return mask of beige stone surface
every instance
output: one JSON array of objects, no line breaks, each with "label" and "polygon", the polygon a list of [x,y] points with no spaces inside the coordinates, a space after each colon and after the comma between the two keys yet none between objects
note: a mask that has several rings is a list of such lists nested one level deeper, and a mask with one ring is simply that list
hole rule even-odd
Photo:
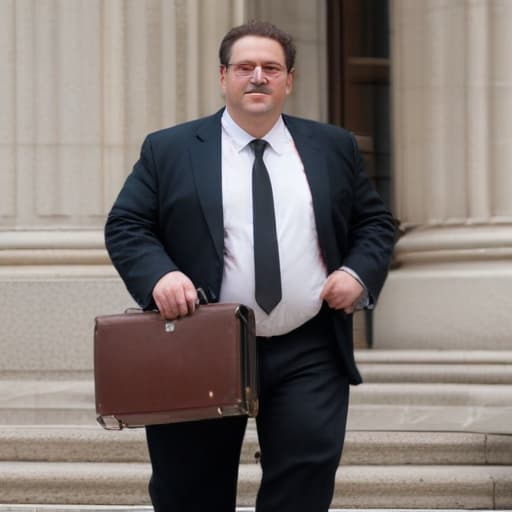
[{"label": "beige stone surface", "polygon": [[[354,430],[438,431],[494,433],[511,433],[512,417],[512,387],[508,385],[497,385],[422,383],[374,382],[353,388],[347,428]],[[90,371],[79,374],[80,378],[64,374],[56,376],[46,372],[35,378],[32,372],[19,374],[15,372],[8,378],[0,379],[0,408],[3,424],[80,424],[91,425],[95,424],[94,385]]]},{"label": "beige stone surface", "polygon": [[406,231],[396,248],[396,267],[390,275],[375,314],[375,346],[381,348],[510,349],[510,302],[512,238],[512,210],[508,192],[512,186],[510,168],[512,141],[509,119],[512,106],[510,67],[506,62],[510,47],[510,29],[512,25],[512,5],[508,2],[448,2],[395,0],[391,12],[392,83],[395,214]]},{"label": "beige stone surface", "polygon": [[492,464],[506,464],[511,465],[512,455],[512,435],[505,435],[501,436],[497,435],[488,435],[487,438],[486,445],[487,463]]},{"label": "beige stone surface", "polygon": [[[441,365],[450,368],[459,365],[466,367],[487,367],[491,365],[499,370],[502,365],[508,365],[512,364],[512,351],[478,349],[480,350],[448,350],[444,349],[432,350],[425,349],[403,350],[385,350],[374,349],[370,350],[356,350],[355,357],[358,364],[363,364],[387,367],[399,364],[405,368],[408,366],[416,367],[418,365]],[[395,376],[399,379],[401,372]]]},{"label": "beige stone surface", "polygon": [[[0,512],[148,512],[154,510],[150,507],[140,506],[115,506],[109,505],[105,506],[99,505],[66,505],[62,506],[56,505],[0,505]],[[449,510],[445,509],[376,509],[356,508],[358,509],[345,508],[341,509],[337,508],[330,508],[329,512],[455,512],[453,508]],[[254,512],[254,507],[237,507],[236,512]],[[490,512],[490,510],[483,510],[474,510],[474,512]],[[491,509],[495,512],[497,509]]]},{"label": "beige stone surface", "polygon": [[504,407],[504,413],[508,405],[512,403],[512,387],[507,385],[476,385],[432,383],[427,384],[419,383],[409,383],[405,385],[399,382],[384,384],[378,383],[369,383],[353,388],[351,395],[351,405],[368,404],[384,404],[422,406],[440,406],[451,407],[470,405],[476,407]]},{"label": "beige stone surface", "polygon": [[136,506],[95,505],[43,505],[39,504],[25,505],[0,505],[0,512],[152,512],[153,508],[149,506],[144,506],[140,505]]},{"label": "beige stone surface", "polygon": [[5,378],[0,381],[2,393],[0,397],[0,408],[43,409],[85,410],[94,408],[94,382],[90,374],[80,375],[76,378],[66,378],[66,375],[51,378],[45,374],[38,379]]},{"label": "beige stone surface", "polygon": [[[474,508],[493,508],[495,496],[494,491],[494,480],[502,473],[502,468],[462,467],[449,467],[437,466],[421,467],[415,466],[373,467],[355,466],[340,469],[336,487],[334,502],[337,506],[391,507],[402,508],[412,507],[457,508],[469,509]],[[372,493],[365,493],[370,488]]]},{"label": "beige stone surface", "polygon": [[56,464],[46,463],[0,462],[0,480],[3,484],[0,488],[0,503],[11,503],[110,504],[147,504],[149,500],[147,493],[147,484],[150,474],[149,464],[131,463],[90,463],[84,464],[62,463]]},{"label": "beige stone surface", "polygon": [[17,407],[18,408],[9,408],[1,409],[2,424],[11,425],[45,425],[49,424],[70,425],[93,425],[97,416],[92,408],[83,409],[75,408],[64,409],[54,408],[31,408],[25,409]]},{"label": "beige stone surface", "polygon": [[508,2],[448,2],[395,0],[391,12],[391,26],[392,80],[396,208],[396,215],[408,226],[445,223],[490,222],[496,217],[510,220],[511,213],[510,202],[505,200],[506,190],[510,190],[510,174],[507,170],[510,160],[510,125],[505,122],[510,113],[510,70],[507,61],[512,10]]},{"label": "beige stone surface", "polygon": [[[509,466],[486,464],[482,457],[485,444],[484,436],[461,434],[390,433],[348,432],[347,448],[361,452],[344,458],[337,475],[333,507],[384,508],[402,509],[431,507],[456,509],[493,508],[511,508],[510,493],[512,477]],[[91,459],[98,460],[99,448],[104,447],[107,455],[122,460],[122,451],[142,447],[141,432],[130,431],[113,433],[99,430],[91,436],[92,429],[74,430],[60,428],[52,433],[47,429],[24,428],[12,430],[12,437],[5,436],[5,426],[0,432],[0,461],[4,454],[8,460],[13,454],[22,458],[27,455],[25,443],[35,429],[43,446],[35,449],[42,458],[38,463],[15,459],[0,462],[0,503],[83,504],[121,504],[147,503],[146,485],[149,474],[149,463],[141,458],[142,452],[134,450],[134,458],[139,462],[78,462],[80,451],[84,450],[88,439],[94,445]],[[239,505],[253,506],[261,474],[259,466],[246,459],[240,468]],[[120,438],[125,435],[126,441],[107,448],[104,444],[108,436]],[[53,462],[44,461],[44,452],[49,454],[57,442],[62,445],[50,458]],[[75,462],[58,462],[58,457],[67,457],[78,457]],[[255,437],[250,435],[250,444],[254,445]],[[254,434],[252,422],[249,433]],[[12,446],[4,446],[2,439]]]},{"label": "beige stone surface", "polygon": [[91,370],[84,372],[71,372],[67,371],[55,372],[22,372],[10,370],[0,381],[0,415],[2,424],[19,425],[95,425],[95,418],[94,383]]},{"label": "beige stone surface", "polygon": [[510,263],[466,264],[454,262],[448,266],[439,265],[435,267],[413,266],[395,270],[390,273],[374,314],[374,346],[380,349],[420,349],[475,350],[479,349],[498,350],[511,350],[512,316],[507,313],[512,309],[512,267]]},{"label": "beige stone surface", "polygon": [[0,505],[0,512],[152,512],[153,508],[149,506],[126,506],[104,505],[48,505],[34,504],[32,505]]},{"label": "beige stone surface", "polygon": [[512,385],[512,364],[453,364],[396,364],[390,363],[377,365],[363,363],[358,365],[365,383],[378,382],[392,382],[396,380],[397,375],[400,375],[400,382],[421,382],[446,383],[491,384]]},{"label": "beige stone surface", "polygon": [[426,431],[459,431],[483,433],[488,432],[510,434],[510,408],[504,412],[499,407],[489,408],[462,406],[452,406],[448,407],[438,406],[400,406],[364,404],[355,406],[349,410],[348,421],[348,428],[355,430],[367,429],[371,430]]},{"label": "beige stone surface", "polygon": [[348,428],[355,430],[402,430],[459,431],[489,433],[511,433],[512,417],[512,387],[503,385],[429,384],[413,383],[402,384],[395,383],[368,383],[353,389],[348,418]]},{"label": "beige stone surface", "polygon": [[2,327],[2,357],[0,361],[0,371],[77,370],[91,370],[93,366],[93,336],[95,315],[119,313],[134,305],[119,278],[64,278],[55,277],[46,279],[0,279],[0,323]]},{"label": "beige stone surface", "polygon": [[[371,431],[349,431],[346,437],[342,465],[398,465],[403,464],[432,465],[459,465],[512,464],[512,436],[497,436],[482,434],[438,432],[393,432]],[[44,426],[2,425],[0,429],[0,461],[78,462],[148,462],[144,429],[138,429],[119,432],[105,431],[97,425],[83,426],[74,425]],[[241,459],[243,463],[256,463],[255,455],[259,450],[255,426],[250,421],[243,445]]]},{"label": "beige stone surface", "polygon": [[[66,505],[62,506],[56,505],[0,505],[0,512],[148,512],[153,510],[152,507],[138,506],[116,506],[108,505],[104,506],[100,505]],[[396,509],[392,511],[388,509],[339,509],[330,508],[329,512],[397,512]],[[434,509],[401,509],[400,512],[434,512]],[[254,507],[237,507],[236,512],[254,512]],[[435,512],[454,512],[452,511],[435,509]],[[485,511],[474,511],[477,512],[487,512]]]},{"label": "beige stone surface", "polygon": [[[223,105],[219,87],[218,46],[225,31],[248,18],[249,3],[242,0],[197,1],[143,0],[135,2],[75,0],[61,3],[4,1],[0,7],[1,19],[7,20],[0,39],[2,76],[6,77],[0,86],[0,109],[4,114],[0,120],[0,228],[66,228],[101,227],[106,213],[137,156],[143,137],[151,131],[212,113]],[[300,65],[296,96],[290,103],[289,112],[326,120],[325,78],[326,74],[325,9],[322,3],[301,1],[299,6],[288,0],[273,14],[276,22],[282,21],[297,37]]]},{"label": "beige stone surface", "polygon": [[148,456],[144,429],[128,430],[121,432],[104,431],[99,425],[93,425],[88,427],[76,425],[68,426],[63,425],[55,426],[14,426],[8,427],[0,425],[0,461],[81,462],[148,462]]},{"label": "beige stone surface", "polygon": [[512,483],[510,480],[510,467],[502,471],[501,475],[496,478],[495,487],[495,506],[498,508],[508,509],[512,509]]},{"label": "beige stone surface", "polygon": [[[336,507],[387,508],[399,509],[432,507],[437,508],[468,509],[482,508],[494,510],[498,489],[495,494],[494,484],[504,478],[503,489],[512,477],[509,472],[508,476],[503,468],[494,466],[485,468],[477,466],[468,467],[418,466],[350,466],[340,468],[337,475],[334,499],[332,505]],[[251,504],[256,492],[261,472],[256,466],[244,466],[239,487],[239,504],[244,505]],[[501,507],[510,508],[505,498]]]},{"label": "beige stone surface", "polygon": [[[511,508],[510,489],[512,476],[507,468],[496,466],[426,466],[351,466],[339,468],[332,507],[384,508],[397,509],[420,508],[480,509]],[[133,463],[102,464],[0,463],[0,475],[4,484],[0,490],[1,503],[20,503],[118,504],[148,503],[146,488],[150,465]],[[243,465],[240,470],[238,505],[253,506],[261,474],[258,465]]]},{"label": "beige stone surface", "polygon": [[[426,465],[450,465],[485,464],[491,462],[486,460],[486,436],[482,434],[435,432],[387,432],[349,431],[347,435],[341,465],[362,465],[366,464],[385,465],[417,464]],[[512,438],[505,445],[508,449],[512,449]],[[507,464],[512,464],[512,456],[508,456]],[[503,457],[504,462],[507,457]]]}]

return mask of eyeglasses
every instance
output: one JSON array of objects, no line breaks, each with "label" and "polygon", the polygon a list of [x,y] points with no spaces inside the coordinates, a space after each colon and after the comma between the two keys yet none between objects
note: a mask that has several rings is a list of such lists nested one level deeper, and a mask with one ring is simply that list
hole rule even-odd
[{"label": "eyeglasses", "polygon": [[241,63],[232,63],[225,66],[227,68],[232,68],[234,74],[238,77],[244,78],[251,77],[258,66],[259,68],[260,66],[262,74],[271,79],[279,77],[283,73],[285,72],[286,68],[280,64],[274,63],[270,63],[261,65],[257,65],[253,63],[247,62],[243,62]]}]

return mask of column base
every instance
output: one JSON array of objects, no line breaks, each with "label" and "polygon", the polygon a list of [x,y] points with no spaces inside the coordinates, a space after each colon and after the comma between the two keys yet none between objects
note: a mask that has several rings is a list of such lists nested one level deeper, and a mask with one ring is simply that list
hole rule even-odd
[{"label": "column base", "polygon": [[510,226],[466,226],[447,228],[432,228],[410,232],[401,239],[396,249],[397,268],[391,271],[375,311],[374,320],[374,347],[384,349],[510,350],[512,346],[512,260],[509,253],[512,247],[512,231]]}]

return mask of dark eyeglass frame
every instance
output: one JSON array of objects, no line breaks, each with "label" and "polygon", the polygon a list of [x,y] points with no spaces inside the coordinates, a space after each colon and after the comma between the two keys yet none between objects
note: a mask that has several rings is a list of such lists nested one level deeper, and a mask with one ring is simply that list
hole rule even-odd
[{"label": "dark eyeglass frame", "polygon": [[271,79],[280,77],[282,74],[287,72],[287,68],[281,64],[272,62],[261,64],[256,64],[252,62],[239,62],[237,63],[229,63],[223,66],[227,69],[231,68],[236,77],[247,78],[253,76],[254,73],[257,67],[260,67],[263,75],[268,78]]}]

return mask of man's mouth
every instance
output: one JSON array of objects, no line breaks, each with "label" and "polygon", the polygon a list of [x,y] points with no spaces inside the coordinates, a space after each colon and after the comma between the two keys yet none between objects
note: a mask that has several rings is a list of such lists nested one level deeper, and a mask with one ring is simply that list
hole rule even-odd
[{"label": "man's mouth", "polygon": [[245,94],[271,94],[271,92],[269,89],[265,88],[259,88],[255,89],[252,89],[246,92]]}]

